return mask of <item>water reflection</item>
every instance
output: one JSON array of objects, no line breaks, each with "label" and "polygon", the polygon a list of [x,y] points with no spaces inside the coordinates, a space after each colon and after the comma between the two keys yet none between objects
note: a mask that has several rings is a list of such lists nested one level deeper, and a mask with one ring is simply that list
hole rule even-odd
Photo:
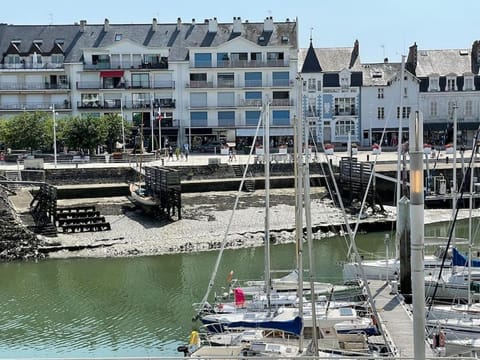
[{"label": "water reflection", "polygon": [[[186,341],[190,331],[197,326],[192,322],[193,310],[192,303],[199,301],[203,298],[218,252],[137,258],[52,260],[35,263],[0,263],[0,318],[0,358],[34,357],[131,356],[179,356],[175,348]],[[233,269],[237,278],[252,279],[263,276],[263,248],[251,248],[240,250],[227,250],[221,263],[215,285],[215,293],[226,291],[228,273]],[[346,239],[342,237],[315,241],[315,264],[318,280],[324,281],[341,282],[341,270],[348,248]],[[272,246],[272,269],[285,270],[294,268],[296,260],[295,244]],[[384,232],[358,236],[357,245],[365,254],[385,256]],[[448,229],[444,224],[426,227],[426,236],[444,236]],[[466,226],[464,221],[459,227],[458,236],[466,236]],[[391,234],[389,248],[392,255],[394,234]],[[307,255],[304,266],[308,266]]]}]

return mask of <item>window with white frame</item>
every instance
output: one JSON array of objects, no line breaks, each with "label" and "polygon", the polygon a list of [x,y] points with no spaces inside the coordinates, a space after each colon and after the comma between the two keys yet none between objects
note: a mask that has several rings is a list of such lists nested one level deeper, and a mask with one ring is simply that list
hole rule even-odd
[{"label": "window with white frame", "polygon": [[473,90],[473,77],[469,76],[464,78],[464,85],[463,90],[466,91]]},{"label": "window with white frame", "polygon": [[429,77],[429,87],[428,91],[439,91],[439,77],[437,76],[431,76],[433,77]]},{"label": "window with white frame", "polygon": [[404,97],[408,97],[408,89],[406,86],[403,90],[403,95]]},{"label": "window with white frame", "polygon": [[311,78],[309,79],[308,80],[308,91],[315,91],[316,89],[316,79],[312,78]]},{"label": "window with white frame", "polygon": [[335,122],[335,135],[338,137],[345,137],[349,135],[349,133],[353,137],[357,136],[356,135],[355,130],[355,122],[352,120],[339,120]]},{"label": "window with white frame", "polygon": [[456,107],[456,103],[453,101],[449,101],[448,104],[448,115],[449,119],[453,119],[454,114],[454,110]]},{"label": "window with white frame", "polygon": [[432,117],[436,117],[437,115],[437,102],[435,101],[431,101],[430,104],[430,116]]},{"label": "window with white frame", "polygon": [[384,107],[378,107],[377,110],[377,119],[384,119],[385,117],[385,111]]},{"label": "window with white frame", "polygon": [[340,98],[335,98],[335,115],[354,115],[356,114],[355,105],[355,100],[357,100],[353,97],[348,97],[342,98],[344,97]]},{"label": "window with white frame", "polygon": [[[410,115],[411,111],[411,107],[407,106],[408,107],[403,107],[402,112],[402,118],[408,118]],[[400,117],[400,107],[397,107],[397,119],[401,118]]]},{"label": "window with white frame", "polygon": [[444,90],[449,91],[455,91],[456,89],[456,79],[452,77],[449,77],[447,78],[446,89]]},{"label": "window with white frame", "polygon": [[466,100],[465,105],[465,117],[472,117],[473,113],[473,105],[472,100]]},{"label": "window with white frame", "polygon": [[377,91],[377,98],[379,99],[383,99],[384,97],[384,88],[378,88]]}]

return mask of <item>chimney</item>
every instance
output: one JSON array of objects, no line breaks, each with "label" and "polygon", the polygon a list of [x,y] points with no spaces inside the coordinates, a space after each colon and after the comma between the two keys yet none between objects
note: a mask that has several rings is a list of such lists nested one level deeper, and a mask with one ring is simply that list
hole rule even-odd
[{"label": "chimney", "polygon": [[158,19],[154,18],[152,20],[152,27],[151,29],[154,33],[157,29],[157,20]]},{"label": "chimney", "polygon": [[384,63],[387,64],[388,62],[388,57],[385,57],[384,59]]},{"label": "chimney", "polygon": [[196,21],[195,22],[195,18],[192,18],[192,22],[191,20],[192,25],[195,25]]},{"label": "chimney", "polygon": [[273,19],[270,15],[270,17],[267,17],[264,21],[264,27],[263,31],[266,32],[273,32],[274,28]]},{"label": "chimney", "polygon": [[87,21],[85,20],[80,20],[80,27],[79,31],[83,33],[85,31],[85,27],[87,23]]},{"label": "chimney", "polygon": [[232,32],[235,33],[241,33],[242,31],[242,27],[241,18],[239,17],[234,17],[233,20],[233,27]]},{"label": "chimney", "polygon": [[416,75],[416,71],[418,51],[418,47],[415,41],[414,45],[410,46],[408,56],[406,62],[405,67],[408,71],[414,75]]},{"label": "chimney", "polygon": [[208,23],[208,32],[217,32],[218,30],[218,24],[217,19],[215,16],[214,18],[209,20]]},{"label": "chimney", "polygon": [[349,68],[352,68],[357,60],[359,56],[359,43],[358,38],[356,41],[355,39],[354,46],[352,51],[351,58]]},{"label": "chimney", "polygon": [[106,18],[105,17],[104,26],[104,31],[106,32],[108,31],[110,26],[109,24],[109,20]]},{"label": "chimney", "polygon": [[473,74],[477,74],[479,70],[480,66],[480,42],[479,40],[475,40],[472,45],[471,60],[471,64],[472,72]]},{"label": "chimney", "polygon": [[[179,31],[180,31],[182,23],[182,21],[180,17],[177,18],[177,23],[176,30]],[[194,21],[194,19],[192,19],[192,24]]]}]

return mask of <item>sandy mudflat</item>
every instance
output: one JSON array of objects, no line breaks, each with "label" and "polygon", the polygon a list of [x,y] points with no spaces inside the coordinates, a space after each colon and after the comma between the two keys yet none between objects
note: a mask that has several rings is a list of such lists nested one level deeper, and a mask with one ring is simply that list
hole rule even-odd
[{"label": "sandy mudflat", "polygon": [[[138,210],[133,210],[127,198],[89,199],[81,199],[81,204],[94,203],[111,224],[112,230],[108,231],[67,234],[59,233],[58,238],[47,238],[50,243],[65,245],[87,245],[95,247],[74,251],[64,250],[50,253],[50,257],[104,257],[150,255],[195,251],[205,251],[218,249],[225,236],[228,247],[249,247],[262,245],[264,226],[264,191],[259,191],[252,193],[243,193],[239,199],[237,210],[232,214],[237,193],[233,192],[219,192],[186,194],[182,194],[182,220],[170,222],[149,217]],[[295,199],[293,189],[271,189],[270,218],[271,239],[276,243],[294,242],[295,216]],[[312,189],[311,202],[312,226],[344,223],[344,217],[341,211],[333,207],[330,200],[321,198],[321,190]],[[453,212],[448,209],[436,210],[425,210],[425,223],[449,221]],[[366,221],[392,221],[395,217],[395,208],[386,206],[386,214],[370,215]],[[323,233],[315,233],[314,238],[326,238],[333,234]],[[459,218],[468,218],[468,210],[460,210]],[[78,204],[80,200],[59,202],[60,206],[74,203]],[[348,220],[352,223],[356,219],[349,215]],[[479,210],[474,210],[474,216],[480,216]]]}]

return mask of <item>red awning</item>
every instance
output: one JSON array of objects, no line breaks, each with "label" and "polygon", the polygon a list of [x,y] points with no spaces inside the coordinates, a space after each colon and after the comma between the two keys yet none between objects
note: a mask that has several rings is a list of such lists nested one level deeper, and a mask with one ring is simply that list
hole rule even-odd
[{"label": "red awning", "polygon": [[112,78],[123,77],[124,73],[124,71],[122,70],[111,70],[107,71],[101,71],[100,73],[100,77],[110,77]]}]

